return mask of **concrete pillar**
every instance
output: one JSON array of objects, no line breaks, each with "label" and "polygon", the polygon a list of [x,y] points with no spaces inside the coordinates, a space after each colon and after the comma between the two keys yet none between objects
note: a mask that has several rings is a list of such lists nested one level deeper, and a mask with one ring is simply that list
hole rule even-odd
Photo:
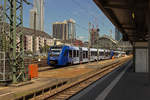
[{"label": "concrete pillar", "polygon": [[149,20],[150,16],[150,0],[148,6],[149,6],[147,14],[148,14],[147,19],[146,23],[147,21],[148,31],[149,36],[148,43],[148,52],[149,64],[149,74],[150,72],[150,18]]},{"label": "concrete pillar", "polygon": [[142,72],[146,73],[149,72],[148,68],[149,70],[148,61],[149,63],[148,58],[148,42],[135,42],[134,47],[135,45],[134,49],[135,47],[134,53],[135,51],[134,55],[135,53],[134,57],[135,65],[135,71],[138,72]]},{"label": "concrete pillar", "polygon": [[133,66],[135,72],[135,43],[133,43]]},{"label": "concrete pillar", "polygon": [[148,42],[148,72],[149,70],[148,79],[148,83],[150,86],[150,18],[149,20],[150,16],[150,0],[148,4],[148,9],[146,21],[147,23],[146,22],[147,25],[149,37]]}]

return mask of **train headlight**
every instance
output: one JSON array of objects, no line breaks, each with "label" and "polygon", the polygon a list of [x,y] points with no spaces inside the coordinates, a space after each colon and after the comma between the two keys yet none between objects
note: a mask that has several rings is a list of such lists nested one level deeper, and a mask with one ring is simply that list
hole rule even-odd
[{"label": "train headlight", "polygon": [[39,59],[38,57],[38,61],[41,61],[40,57]]}]

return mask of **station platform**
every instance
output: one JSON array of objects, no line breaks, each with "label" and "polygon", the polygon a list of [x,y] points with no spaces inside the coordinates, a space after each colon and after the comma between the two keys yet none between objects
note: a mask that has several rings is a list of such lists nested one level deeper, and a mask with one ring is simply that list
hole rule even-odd
[{"label": "station platform", "polygon": [[[108,60],[97,62],[76,65],[65,67],[57,68],[47,67],[43,67],[39,68],[39,73],[38,78],[31,80],[30,84],[28,84],[20,86],[14,86],[10,85],[5,87],[4,86],[0,86],[0,100],[4,100],[2,99],[5,98],[5,100],[11,100],[15,98],[18,98],[23,96],[32,94],[36,92],[37,91],[43,91],[45,89],[50,88],[54,86],[57,86],[57,84],[67,83],[76,81],[79,78],[89,74],[89,73],[94,72],[97,68],[101,68],[105,66],[105,65],[109,65],[115,63],[119,61],[119,59],[114,59],[116,60]],[[121,57],[120,59],[122,59]],[[72,74],[73,73],[75,74]]]},{"label": "station platform", "polygon": [[111,73],[110,73],[101,79],[97,81],[91,85],[87,88],[80,92],[76,95],[69,99],[72,100],[149,100],[150,98],[150,94],[149,96],[150,90],[150,83],[148,74],[144,73],[135,73],[133,70],[132,65],[132,61],[131,61],[128,63],[116,70]]},{"label": "station platform", "polygon": [[[95,71],[102,68],[107,66],[121,61],[121,60],[125,60],[127,61],[131,59],[132,57],[133,56],[128,56],[126,57],[121,58],[106,60],[97,62],[93,62],[84,64],[74,65],[66,67],[55,68],[49,67],[44,67],[39,69],[39,73],[38,78],[32,79],[30,83],[31,84],[27,84],[19,86],[9,85],[5,87],[3,86],[0,87],[0,100],[4,100],[2,99],[5,98],[5,100],[19,99],[20,97],[22,98],[26,97],[29,98],[27,97],[35,94],[33,93],[41,93],[46,90],[48,89],[57,88],[61,84],[69,84],[78,80],[81,78],[83,78],[86,76],[92,74],[90,73],[95,73]],[[73,73],[75,74],[72,74]]]}]

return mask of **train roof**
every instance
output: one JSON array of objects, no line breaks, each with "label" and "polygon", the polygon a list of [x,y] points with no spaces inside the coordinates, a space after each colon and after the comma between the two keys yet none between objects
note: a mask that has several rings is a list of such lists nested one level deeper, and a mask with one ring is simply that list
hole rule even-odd
[{"label": "train roof", "polygon": [[104,52],[104,49],[97,49],[100,51]]},{"label": "train roof", "polygon": [[88,48],[86,47],[81,47],[83,51],[84,50],[88,51]]},{"label": "train roof", "polygon": [[121,53],[125,53],[127,52],[121,51]]},{"label": "train roof", "polygon": [[122,51],[113,51],[116,53],[120,53]]},{"label": "train roof", "polygon": [[79,47],[73,46],[69,46],[69,49],[74,50],[79,50]]},{"label": "train roof", "polygon": [[105,49],[105,52],[110,52],[110,50],[109,49]]},{"label": "train roof", "polygon": [[90,51],[96,51],[98,50],[94,48],[90,48]]}]

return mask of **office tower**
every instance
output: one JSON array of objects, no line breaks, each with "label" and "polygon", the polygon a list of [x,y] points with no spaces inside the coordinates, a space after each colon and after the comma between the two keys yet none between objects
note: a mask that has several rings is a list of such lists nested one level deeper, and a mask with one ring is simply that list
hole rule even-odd
[{"label": "office tower", "polygon": [[67,23],[68,35],[68,39],[74,40],[76,37],[75,25],[75,21],[73,19],[69,19],[68,21],[67,19]]},{"label": "office tower", "polygon": [[90,32],[90,36],[91,44],[92,45],[94,46],[97,42],[98,37],[97,39],[98,36],[99,38],[99,32],[98,34],[97,28],[92,28]]},{"label": "office tower", "polygon": [[44,31],[44,0],[34,0],[34,3],[32,4],[34,4],[32,9],[30,11],[30,28],[34,29],[34,21],[35,15],[33,14],[36,14],[36,30]]},{"label": "office tower", "polygon": [[118,41],[122,39],[122,35],[120,31],[116,28],[115,29],[115,40],[117,40]]},{"label": "office tower", "polygon": [[40,19],[41,17],[40,22],[40,30],[43,31],[44,31],[44,0],[40,0]]},{"label": "office tower", "polygon": [[65,22],[55,22],[57,23],[53,23],[53,37],[57,39],[63,40],[67,40],[68,39],[67,34],[67,30],[68,32],[67,27],[67,23]]},{"label": "office tower", "polygon": [[57,22],[53,23],[53,27],[52,25],[53,29],[52,27],[53,31],[53,37],[58,39],[65,40],[75,40],[76,35],[75,26],[75,21],[72,19],[68,19],[70,20],[66,20],[63,22]]},{"label": "office tower", "polygon": [[[37,9],[35,8],[33,9],[31,9],[30,12],[30,28],[33,29],[34,29],[34,26],[36,30],[39,30],[39,25],[38,27],[39,23],[39,16],[37,14]],[[34,25],[35,23],[35,27]],[[34,22],[35,21],[37,22]]]}]

